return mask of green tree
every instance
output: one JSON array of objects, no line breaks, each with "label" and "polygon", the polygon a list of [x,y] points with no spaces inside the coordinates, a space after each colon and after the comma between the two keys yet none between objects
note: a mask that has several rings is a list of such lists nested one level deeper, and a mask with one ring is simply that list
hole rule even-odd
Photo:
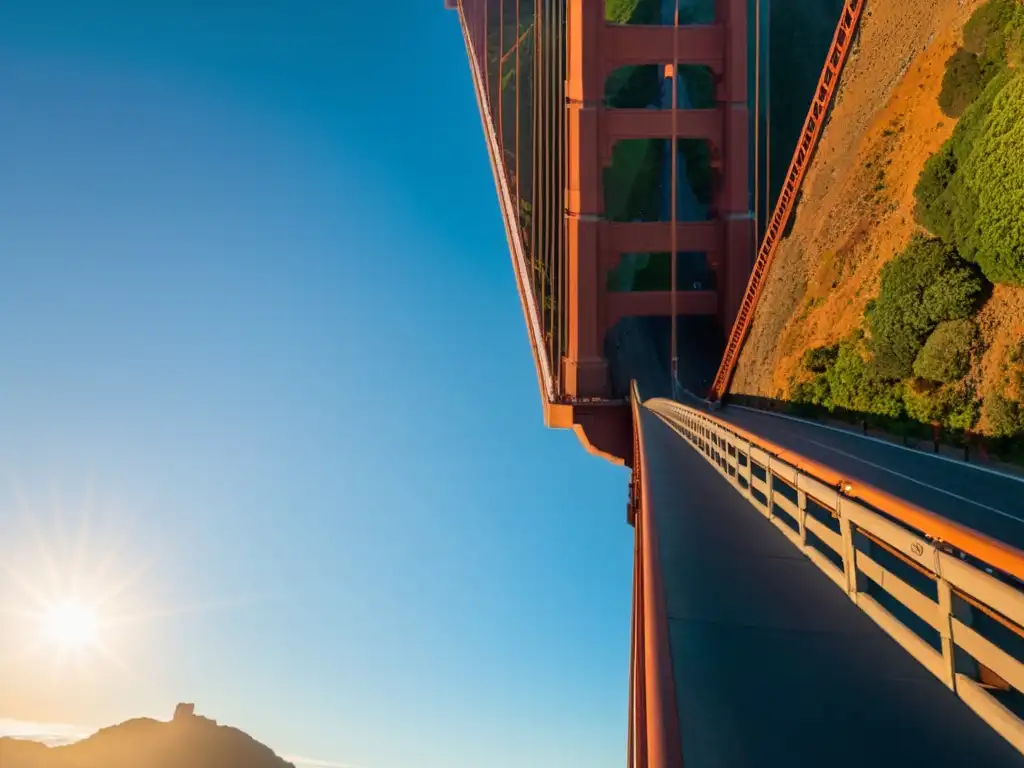
[{"label": "green tree", "polygon": [[812,348],[806,350],[802,358],[802,364],[806,370],[816,373],[824,373],[829,367],[835,363],[838,357],[839,345],[828,345]]},{"label": "green tree", "polygon": [[946,192],[958,168],[958,164],[952,141],[947,141],[940,150],[929,158],[925,165],[914,191],[916,201],[915,212],[915,220],[932,233],[949,242],[953,239],[952,224],[952,212],[950,208],[949,197]]},{"label": "green tree", "polygon": [[952,199],[953,229],[956,244],[963,257],[978,263],[986,277],[993,282],[1024,285],[1024,145],[1024,74],[1016,74],[999,92],[992,104],[992,108],[966,159],[962,161],[948,189]]},{"label": "green tree", "polygon": [[977,328],[972,321],[964,319],[941,322],[930,335],[916,358],[913,368],[915,374],[919,377],[933,381],[947,383],[956,381],[964,377],[970,369],[971,355],[977,339]]},{"label": "green tree", "polygon": [[972,389],[962,384],[939,386],[931,382],[919,380],[912,380],[905,386],[904,399],[907,415],[910,419],[925,424],[938,423],[948,429],[966,431],[973,429],[980,416],[980,405],[975,398]]},{"label": "green tree", "polygon": [[831,407],[837,407],[856,412],[896,418],[903,414],[902,384],[894,385],[881,379],[867,364],[859,346],[851,341],[845,341],[840,344],[835,364],[830,367],[825,375],[828,383]]},{"label": "green tree", "polygon": [[938,239],[915,236],[905,250],[883,268],[879,298],[870,306],[867,317],[870,333],[869,347],[874,357],[874,370],[881,378],[893,380],[908,378],[913,374],[913,366],[927,336],[939,322],[969,317],[975,308],[981,289],[981,282],[966,263],[958,257],[955,250]]},{"label": "green tree", "polygon": [[998,393],[995,393],[986,397],[984,404],[990,432],[997,437],[1010,438],[1024,434],[1024,411],[1019,403],[1009,399]]},{"label": "green tree", "polygon": [[1018,0],[990,0],[974,12],[964,28],[964,45],[967,50],[977,55],[992,59],[1002,59],[1005,55],[1007,33],[1024,13]]},{"label": "green tree", "polygon": [[808,381],[798,383],[791,388],[790,400],[798,404],[807,404],[832,408],[828,376],[823,373],[817,375]]},{"label": "green tree", "polygon": [[940,107],[947,116],[958,117],[980,96],[988,82],[997,74],[999,66],[965,49],[958,49],[947,63],[940,93],[938,99]]},{"label": "green tree", "polygon": [[983,131],[996,99],[1006,84],[1013,79],[1013,72],[1003,70],[989,82],[980,96],[963,114],[959,120],[952,136],[926,163],[915,189],[916,206],[915,217],[918,223],[933,234],[951,243],[956,241],[955,218],[964,221],[962,180],[957,173],[972,154],[976,141]]}]

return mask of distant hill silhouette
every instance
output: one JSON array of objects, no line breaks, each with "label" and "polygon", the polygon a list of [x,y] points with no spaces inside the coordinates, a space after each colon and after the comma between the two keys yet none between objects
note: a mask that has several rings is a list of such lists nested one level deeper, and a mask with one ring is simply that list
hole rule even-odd
[{"label": "distant hill silhouette", "polygon": [[167,722],[144,718],[131,720],[99,731],[87,739],[68,745],[51,747],[39,743],[9,738],[0,738],[0,768],[296,768],[292,764],[280,758],[269,748],[238,729],[219,725],[213,720],[191,714],[191,705],[180,706],[172,721]]}]

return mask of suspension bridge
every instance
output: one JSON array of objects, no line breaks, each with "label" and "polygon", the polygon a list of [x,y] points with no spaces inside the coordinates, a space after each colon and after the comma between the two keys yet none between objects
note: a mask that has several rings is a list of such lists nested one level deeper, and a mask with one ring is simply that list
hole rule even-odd
[{"label": "suspension bridge", "polygon": [[[536,370],[544,423],[574,430],[588,451],[632,469],[627,512],[635,543],[626,762],[630,768],[785,766],[1024,766],[1024,480],[1011,474],[834,427],[729,404],[729,386],[764,284],[820,137],[868,0],[843,0],[804,123],[792,138],[793,158],[776,193],[769,177],[770,98],[763,92],[768,0],[665,0],[638,19],[610,19],[604,0],[444,0],[461,25]],[[655,195],[630,181],[647,175]]]}]

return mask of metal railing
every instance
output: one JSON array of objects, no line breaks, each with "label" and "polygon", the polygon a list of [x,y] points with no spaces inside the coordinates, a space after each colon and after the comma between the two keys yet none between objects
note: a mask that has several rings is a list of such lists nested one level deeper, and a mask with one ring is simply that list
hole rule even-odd
[{"label": "metal railing", "polygon": [[627,767],[632,768],[682,768],[683,764],[669,634],[669,622],[660,562],[660,548],[657,521],[648,508],[647,476],[643,469],[646,465],[640,413],[641,401],[635,380],[630,387],[636,457],[630,497],[630,515],[635,529],[634,550],[634,589],[633,598]]},{"label": "metal railing", "polygon": [[1024,552],[898,498],[698,410],[664,399],[653,399],[644,404],[676,431],[884,630],[1019,751],[1024,752],[1024,723],[1007,704],[1024,691]]},{"label": "metal railing", "polygon": [[755,310],[772,262],[795,206],[798,194],[823,130],[824,124],[853,41],[855,32],[867,0],[847,0],[843,10],[794,154],[789,167],[782,190],[757,255],[747,287],[725,348],[722,360],[709,394],[709,400],[718,400],[726,393],[753,320]]}]

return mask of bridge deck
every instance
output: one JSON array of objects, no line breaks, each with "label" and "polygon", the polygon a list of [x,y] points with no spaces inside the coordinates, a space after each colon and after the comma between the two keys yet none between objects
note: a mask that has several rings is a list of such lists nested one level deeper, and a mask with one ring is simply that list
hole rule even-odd
[{"label": "bridge deck", "polygon": [[1024,548],[1024,483],[1021,479],[989,474],[970,464],[943,460],[923,451],[910,451],[898,446],[870,440],[849,432],[826,429],[819,425],[750,410],[727,406],[715,416],[806,456],[816,456],[833,468],[979,531],[1019,548]]},{"label": "bridge deck", "polygon": [[933,766],[1024,766],[1024,757],[995,733],[890,638],[733,489],[716,471],[653,413],[641,409],[646,461],[647,510],[656,517],[684,760],[687,768],[741,768],[771,764],[796,768],[928,765]]}]

